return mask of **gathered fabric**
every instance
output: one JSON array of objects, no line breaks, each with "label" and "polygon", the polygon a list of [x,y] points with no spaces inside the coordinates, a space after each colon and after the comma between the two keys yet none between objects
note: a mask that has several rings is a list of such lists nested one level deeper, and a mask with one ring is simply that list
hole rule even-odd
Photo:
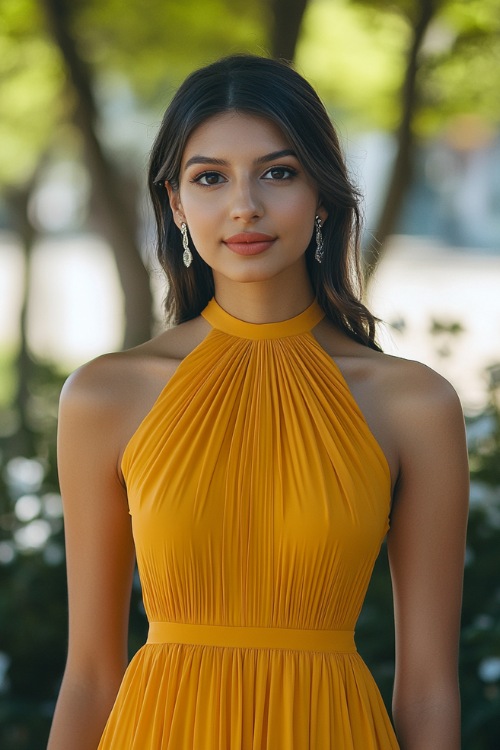
[{"label": "gathered fabric", "polygon": [[376,558],[389,525],[391,479],[387,462],[336,364],[315,339],[313,329],[325,315],[316,300],[296,317],[276,323],[256,324],[238,320],[212,299],[201,314],[212,327],[202,342],[182,361],[124,450],[122,469],[126,481],[145,610],[150,624],[147,643],[132,657],[99,745],[102,750],[397,750],[397,740],[374,679],[355,648],[354,631]]}]

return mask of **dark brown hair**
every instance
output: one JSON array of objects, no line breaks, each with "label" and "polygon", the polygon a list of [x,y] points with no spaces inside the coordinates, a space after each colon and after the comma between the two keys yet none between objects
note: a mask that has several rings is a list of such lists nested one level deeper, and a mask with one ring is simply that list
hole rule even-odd
[{"label": "dark brown hair", "polygon": [[181,160],[188,139],[195,129],[208,118],[231,110],[265,117],[278,125],[293,148],[303,167],[317,184],[321,201],[329,215],[323,226],[324,256],[321,265],[314,260],[315,244],[314,234],[306,251],[306,264],[317,299],[327,316],[350,337],[374,349],[380,349],[375,341],[375,318],[361,302],[360,238],[361,222],[358,192],[350,181],[337,135],[320,99],[308,82],[286,63],[253,55],[232,55],[193,72],[180,87],[166,111],[151,153],[148,182],[157,224],[157,255],[169,281],[165,304],[168,319],[175,324],[197,317],[215,293],[212,270],[194,249],[193,260],[189,269],[183,265],[181,235],[175,224],[164,183],[168,181],[174,189],[178,189]]}]

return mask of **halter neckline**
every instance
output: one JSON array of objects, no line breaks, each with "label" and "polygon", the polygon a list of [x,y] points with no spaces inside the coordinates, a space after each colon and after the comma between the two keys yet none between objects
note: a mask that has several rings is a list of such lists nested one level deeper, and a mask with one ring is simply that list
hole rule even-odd
[{"label": "halter neckline", "polygon": [[258,340],[279,338],[307,333],[318,324],[325,314],[316,299],[303,311],[297,315],[282,321],[258,324],[242,320],[232,315],[223,309],[213,296],[201,314],[213,328],[237,337]]}]

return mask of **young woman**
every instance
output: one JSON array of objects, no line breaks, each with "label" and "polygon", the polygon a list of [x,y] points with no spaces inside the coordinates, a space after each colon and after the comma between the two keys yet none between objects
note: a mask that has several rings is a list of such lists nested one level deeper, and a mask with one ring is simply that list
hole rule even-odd
[{"label": "young woman", "polygon": [[[422,365],[382,354],[374,339],[374,319],[359,299],[358,269],[359,211],[334,130],[318,97],[305,80],[285,64],[253,56],[233,56],[193,73],[183,84],[167,110],[152,152],[149,181],[158,229],[158,255],[168,277],[167,312],[175,326],[135,349],[98,358],[75,373],[64,388],[60,411],[59,462],[66,523],[70,615],[68,660],[49,745],[50,750],[378,750],[459,750],[457,651],[467,500],[467,465],[463,420],[458,398],[446,380]],[[397,633],[393,729],[375,683],[355,648],[353,632],[376,557],[386,533],[393,581]],[[128,607],[136,554],[150,627],[148,641],[126,669]]]}]

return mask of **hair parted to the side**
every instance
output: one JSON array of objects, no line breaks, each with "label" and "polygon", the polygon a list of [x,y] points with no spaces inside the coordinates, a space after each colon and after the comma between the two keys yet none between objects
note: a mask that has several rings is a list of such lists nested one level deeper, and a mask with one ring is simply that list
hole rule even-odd
[{"label": "hair parted to the side", "polygon": [[361,302],[362,280],[360,265],[360,243],[361,221],[358,192],[351,183],[337,136],[323,104],[310,84],[286,63],[253,55],[232,55],[193,72],[179,88],[166,111],[151,153],[148,180],[157,226],[157,255],[169,281],[165,304],[168,319],[175,324],[197,317],[214,295],[213,272],[193,247],[193,261],[188,269],[183,265],[181,235],[175,224],[164,183],[168,181],[174,189],[178,189],[181,160],[188,139],[196,127],[212,116],[233,110],[265,117],[279,126],[296,153],[303,167],[317,184],[321,201],[329,215],[323,226],[324,256],[321,265],[314,260],[315,242],[314,233],[306,253],[306,264],[318,302],[330,319],[352,338],[374,349],[380,349],[375,340],[375,318]]}]

